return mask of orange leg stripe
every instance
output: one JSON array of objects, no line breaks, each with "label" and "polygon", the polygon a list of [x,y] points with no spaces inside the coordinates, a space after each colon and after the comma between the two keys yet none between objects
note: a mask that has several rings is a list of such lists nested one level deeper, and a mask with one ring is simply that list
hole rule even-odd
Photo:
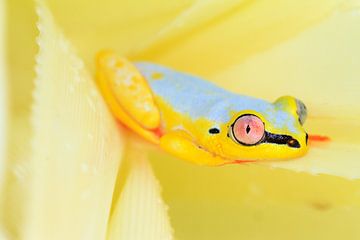
[{"label": "orange leg stripe", "polygon": [[309,135],[309,141],[325,142],[329,141],[331,140],[328,136],[316,135]]}]

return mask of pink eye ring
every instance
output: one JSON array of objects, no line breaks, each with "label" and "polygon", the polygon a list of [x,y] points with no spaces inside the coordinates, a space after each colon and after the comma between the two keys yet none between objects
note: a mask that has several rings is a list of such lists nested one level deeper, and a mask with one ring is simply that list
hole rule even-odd
[{"label": "pink eye ring", "polygon": [[231,134],[236,141],[241,144],[249,146],[258,144],[264,137],[265,133],[265,128],[264,124],[260,118],[254,115],[250,114],[246,114],[237,118],[233,124],[231,130]]}]

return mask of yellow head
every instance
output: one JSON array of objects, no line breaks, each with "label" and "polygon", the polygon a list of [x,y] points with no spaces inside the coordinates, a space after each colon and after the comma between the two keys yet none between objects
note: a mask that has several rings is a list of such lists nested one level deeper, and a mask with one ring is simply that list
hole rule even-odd
[{"label": "yellow head", "polygon": [[230,121],[218,127],[209,126],[209,133],[199,141],[209,151],[231,161],[242,160],[279,160],[299,157],[305,154],[308,149],[307,142],[308,136],[303,127],[307,113],[305,105],[299,100],[289,96],[285,96],[276,100],[273,104],[271,111],[256,111],[251,109],[233,113]]}]

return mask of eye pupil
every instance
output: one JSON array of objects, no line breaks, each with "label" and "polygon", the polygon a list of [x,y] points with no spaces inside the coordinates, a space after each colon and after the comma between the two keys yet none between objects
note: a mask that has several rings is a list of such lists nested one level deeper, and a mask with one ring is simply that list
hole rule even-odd
[{"label": "eye pupil", "polygon": [[251,129],[249,125],[248,124],[246,128],[246,132],[248,135]]}]

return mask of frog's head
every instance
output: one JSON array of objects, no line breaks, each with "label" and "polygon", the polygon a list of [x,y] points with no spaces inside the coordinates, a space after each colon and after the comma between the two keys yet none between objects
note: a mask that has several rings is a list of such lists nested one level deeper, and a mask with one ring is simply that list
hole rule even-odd
[{"label": "frog's head", "polygon": [[[230,121],[219,129],[217,139],[213,138],[213,142],[218,142],[217,147],[211,147],[214,153],[221,155],[227,159],[242,160],[277,160],[294,158],[302,156],[307,152],[308,148],[307,144],[308,136],[303,127],[307,114],[306,106],[299,100],[288,96],[284,96],[275,101],[268,110],[264,111],[246,110],[235,113]],[[211,128],[209,132],[211,136]]]}]

